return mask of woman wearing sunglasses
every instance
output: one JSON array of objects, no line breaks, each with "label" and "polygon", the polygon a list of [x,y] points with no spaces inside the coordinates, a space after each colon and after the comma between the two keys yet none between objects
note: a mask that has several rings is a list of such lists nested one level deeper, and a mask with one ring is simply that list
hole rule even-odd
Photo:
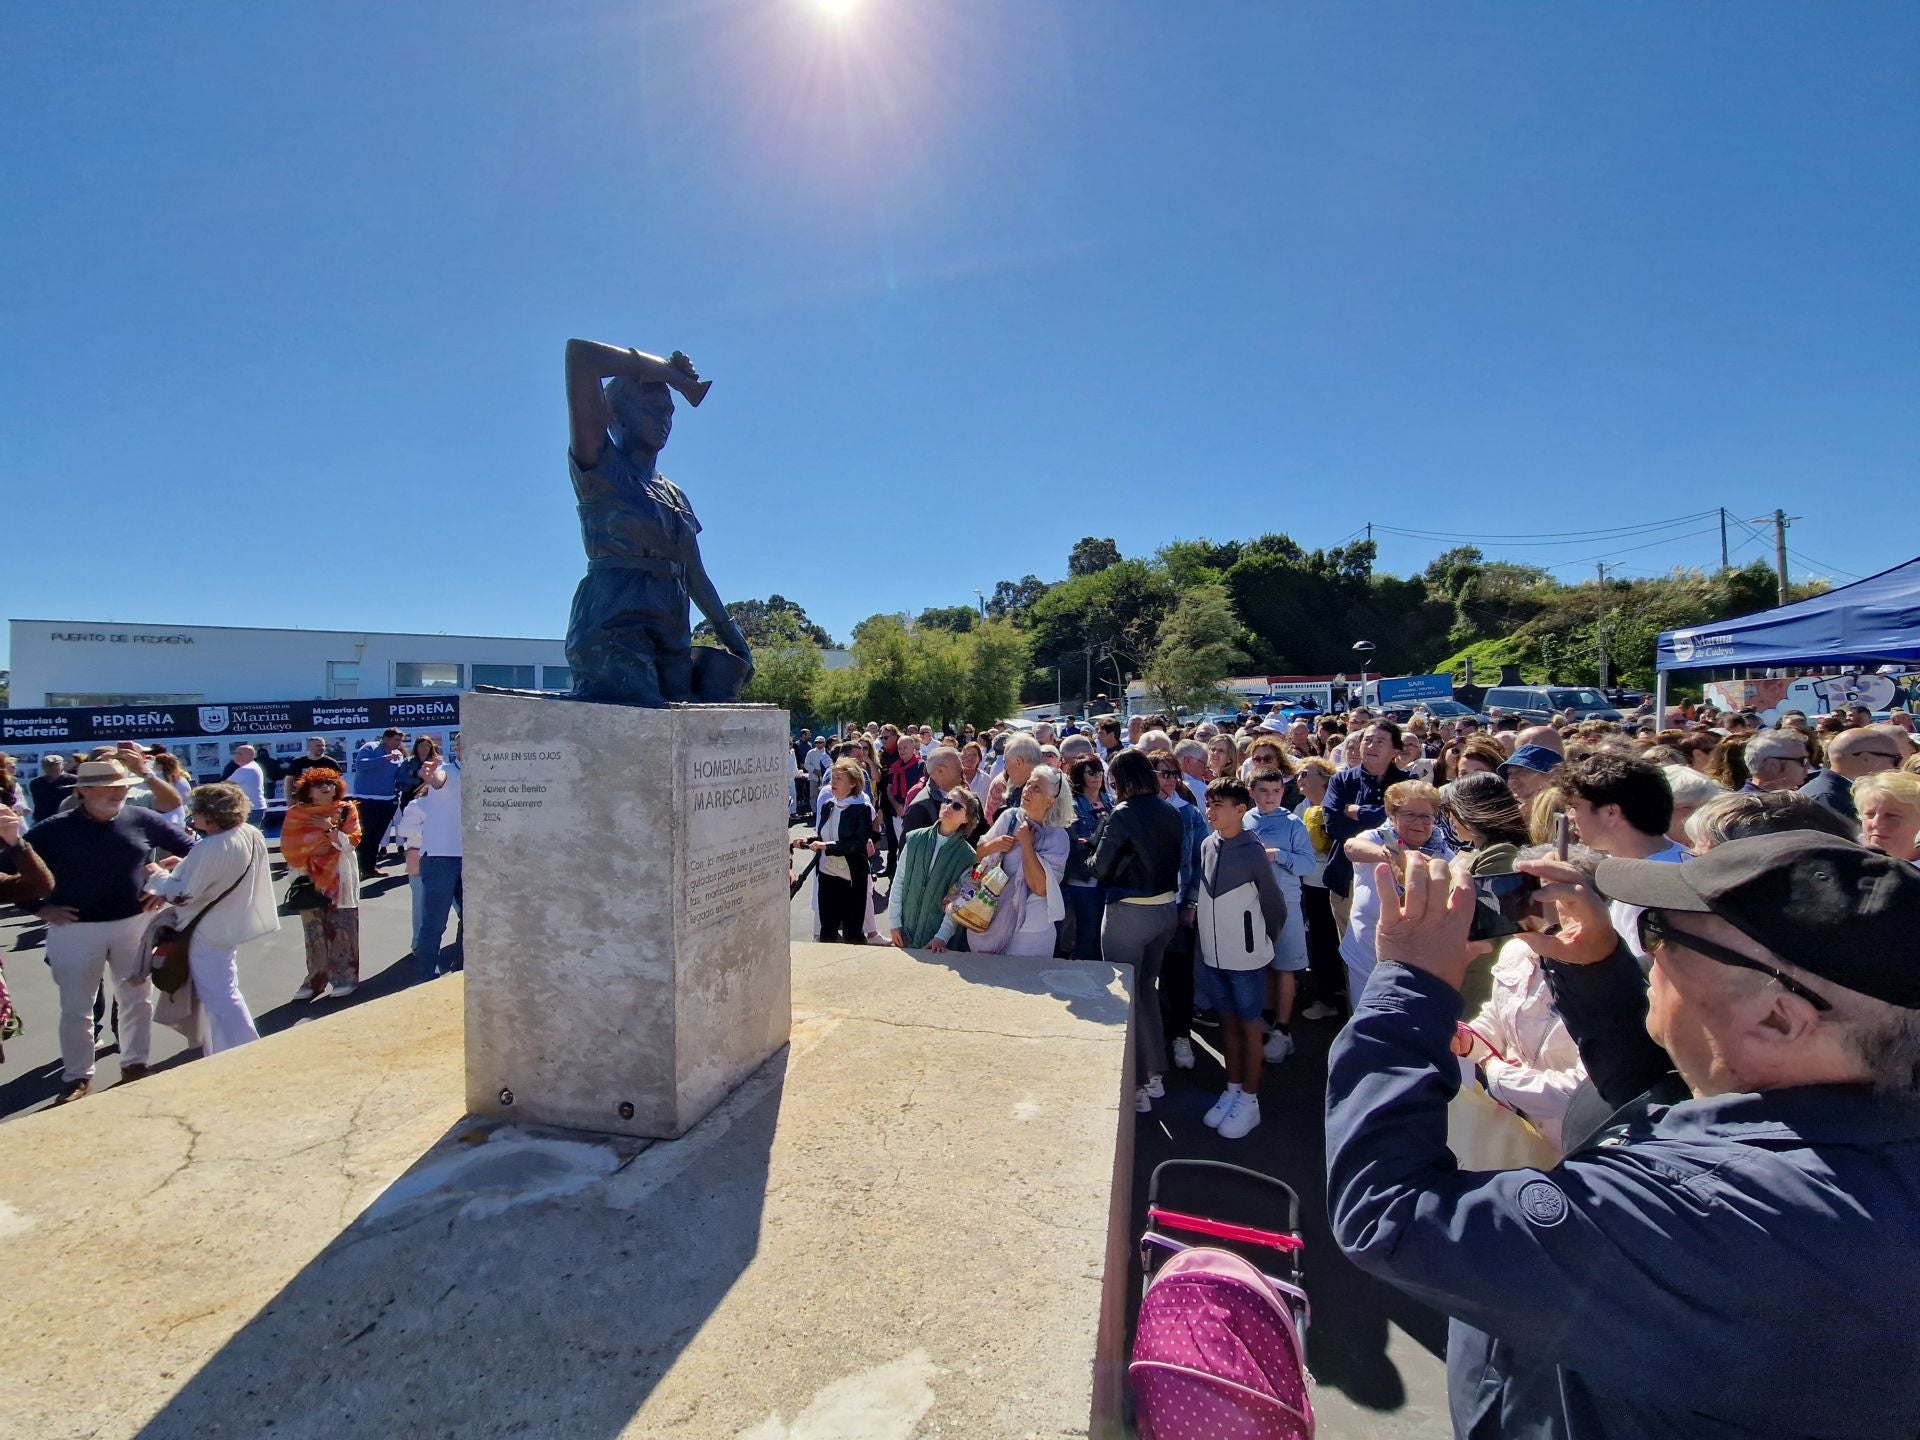
[{"label": "woman wearing sunglasses", "polygon": [[963,786],[947,791],[940,805],[936,825],[908,831],[890,897],[890,910],[895,923],[889,938],[899,948],[922,948],[934,939],[944,917],[942,908],[949,892],[973,865],[977,854],[967,838],[980,819],[979,798]]},{"label": "woman wearing sunglasses", "polygon": [[1109,811],[1105,791],[1105,766],[1100,759],[1089,756],[1075,760],[1069,772],[1076,817],[1070,829],[1071,848],[1063,879],[1066,900],[1073,931],[1070,959],[1096,961],[1101,960],[1100,929],[1104,899],[1102,889],[1092,875],[1091,859],[1098,832]]}]

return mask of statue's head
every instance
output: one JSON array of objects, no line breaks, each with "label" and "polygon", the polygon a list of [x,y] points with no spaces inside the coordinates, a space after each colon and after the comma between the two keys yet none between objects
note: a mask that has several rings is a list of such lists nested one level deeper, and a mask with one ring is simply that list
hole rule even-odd
[{"label": "statue's head", "polygon": [[671,390],[664,383],[636,381],[622,377],[609,381],[605,391],[611,417],[610,432],[615,444],[624,451],[641,450],[657,452],[663,448],[671,432],[674,407]]}]

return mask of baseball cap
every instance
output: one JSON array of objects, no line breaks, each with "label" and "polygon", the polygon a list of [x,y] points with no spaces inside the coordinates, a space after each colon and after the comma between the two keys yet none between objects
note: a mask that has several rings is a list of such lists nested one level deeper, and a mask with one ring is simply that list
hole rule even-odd
[{"label": "baseball cap", "polygon": [[1516,767],[1544,774],[1550,773],[1563,763],[1563,757],[1557,752],[1543,745],[1530,744],[1517,747],[1512,754],[1498,769],[1503,776],[1511,768]]},{"label": "baseball cap", "polygon": [[1839,986],[1903,1008],[1920,1009],[1920,964],[1916,964],[1914,936],[1920,932],[1920,868],[1839,837],[1803,830],[1733,839],[1684,864],[1615,858],[1600,861],[1594,885],[1607,898],[1642,907],[1675,912],[1713,913],[1796,967]]}]

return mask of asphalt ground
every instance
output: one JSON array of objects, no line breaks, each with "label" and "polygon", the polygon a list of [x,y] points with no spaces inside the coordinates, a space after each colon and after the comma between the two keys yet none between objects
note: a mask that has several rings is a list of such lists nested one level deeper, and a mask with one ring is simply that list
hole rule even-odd
[{"label": "asphalt ground", "polygon": [[[1295,1023],[1296,1053],[1280,1065],[1266,1067],[1261,1090],[1262,1124],[1243,1140],[1223,1140],[1200,1120],[1224,1085],[1218,1029],[1199,1024],[1193,1034],[1197,1068],[1167,1075],[1168,1094],[1137,1120],[1133,1232],[1144,1227],[1147,1180],[1154,1166],[1167,1159],[1219,1160],[1285,1181],[1300,1197],[1306,1287],[1313,1307],[1308,1342],[1321,1435],[1332,1437],[1434,1437],[1448,1434],[1443,1363],[1444,1323],[1440,1316],[1360,1272],[1340,1256],[1327,1227],[1324,1200],[1323,1102],[1327,1051],[1338,1021]],[[403,867],[396,862],[362,892],[361,985],[349,999],[291,1000],[306,974],[301,931],[296,920],[241,951],[241,984],[263,1036],[418,983],[408,957],[412,907]],[[33,918],[11,912],[0,916],[0,957],[27,1030],[7,1045],[0,1073],[0,1120],[46,1107],[62,1090],[57,1040],[57,994],[43,960],[45,928]],[[1183,1177],[1166,1197],[1181,1207],[1268,1228],[1284,1228],[1283,1212],[1269,1194],[1206,1177],[1197,1190]],[[177,1032],[156,1025],[150,1060],[156,1069],[189,1063],[199,1054]],[[810,883],[792,897],[790,933],[795,940],[813,937]],[[96,1057],[95,1090],[120,1083],[118,1053],[108,1033]],[[1138,1294],[1137,1260],[1131,1283]]]},{"label": "asphalt ground", "polygon": [[[263,1037],[340,1009],[363,1004],[415,982],[412,964],[400,963],[410,950],[411,904],[404,866],[396,860],[382,871],[385,878],[365,883],[361,907],[361,983],[349,998],[296,1002],[290,998],[303,982],[306,970],[302,932],[298,918],[284,917],[280,931],[242,948],[239,958],[241,988]],[[0,907],[0,963],[4,964],[8,988],[26,1030],[5,1044],[5,1059],[0,1068],[0,1120],[45,1107],[62,1091],[57,1029],[59,996],[44,958],[45,925],[9,907]],[[155,1024],[149,1060],[155,1070],[189,1062],[200,1054],[177,1031]],[[95,1092],[121,1082],[118,1050],[110,1029],[101,1035],[96,1053]],[[271,841],[275,879],[285,882],[276,841]],[[451,943],[457,926],[450,921],[446,938]]]}]

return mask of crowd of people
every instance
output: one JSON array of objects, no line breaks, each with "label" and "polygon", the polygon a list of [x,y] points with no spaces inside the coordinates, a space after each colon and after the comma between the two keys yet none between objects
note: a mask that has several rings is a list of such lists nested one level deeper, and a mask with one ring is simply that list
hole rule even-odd
[{"label": "crowd of people", "polygon": [[[1291,718],[1244,714],[1231,724],[1178,725],[1165,716],[945,730],[869,722],[836,736],[801,733],[794,747],[794,811],[818,832],[795,844],[817,851],[819,935],[835,941],[1119,961],[1135,966],[1141,1007],[1137,1108],[1146,1113],[1164,1093],[1169,1069],[1192,1069],[1195,1012],[1256,1026],[1258,1045],[1227,1024],[1229,1090],[1214,1121],[1232,1139],[1258,1125],[1257,1062],[1282,1063],[1291,1052],[1294,1013],[1317,1020],[1345,1014],[1375,965],[1380,904],[1373,867],[1415,853],[1495,874],[1554,839],[1557,816],[1590,854],[1678,860],[1733,836],[1795,826],[1854,836],[1906,862],[1920,855],[1920,746],[1905,712],[1879,724],[1865,712],[1820,721],[1790,711],[1769,729],[1754,716],[1690,707],[1624,720],[1435,719],[1417,710],[1403,724],[1367,709]],[[1477,969],[1468,989],[1488,1092],[1539,1137],[1552,1141],[1584,1076],[1552,1019],[1524,944],[1512,940]],[[1240,861],[1257,844],[1269,865],[1252,892]],[[990,912],[968,879],[998,862]],[[1222,873],[1236,898],[1222,929]]]},{"label": "crowd of people", "polygon": [[1847,1370],[1906,1375],[1920,1356],[1904,1264],[1920,1238],[1920,825],[1920,742],[1909,714],[1761,717],[1691,706],[1613,719],[1395,719],[1370,711],[1182,726],[1160,717],[945,732],[875,724],[796,743],[796,781],[830,775],[833,795],[817,808],[800,789],[796,812],[816,833],[796,844],[836,856],[829,939],[1128,963],[1136,991],[1136,1109],[1151,1112],[1174,1070],[1190,1068],[1195,1020],[1217,1027],[1225,1085],[1203,1122],[1231,1141],[1258,1127],[1262,1067],[1289,1057],[1293,1015],[1343,1020],[1329,1057],[1327,1182],[1336,1239],[1357,1262],[1448,1314],[1450,1401],[1458,1436],[1920,1434],[1920,1400],[1895,1383],[1852,1405]]},{"label": "crowd of people", "polygon": [[[1295,1018],[1341,1022],[1329,1057],[1326,1184],[1335,1237],[1354,1260],[1449,1315],[1450,1398],[1459,1435],[1920,1434],[1920,1403],[1903,1384],[1848,1390],[1848,1370],[1900,1376],[1920,1357],[1904,1262],[1920,1239],[1920,837],[1920,742],[1908,713],[1760,716],[1689,707],[1622,720],[1392,717],[1367,710],[1183,724],[1165,716],[947,730],[873,723],[794,744],[795,890],[809,876],[823,940],[1131,966],[1135,999],[1135,1108],[1147,1114],[1195,1064],[1195,1025],[1216,1032],[1224,1082],[1202,1119],[1230,1143],[1258,1128],[1265,1070],[1291,1058]],[[29,786],[0,766],[0,898],[38,911],[59,995],[64,1101],[87,1094],[106,993],[116,1006],[123,1075],[145,1067],[154,1015],[147,960],[156,913],[187,935],[199,1041],[210,1054],[254,1039],[237,953],[298,912],[308,953],[300,1001],[350,993],[358,980],[356,900],[397,834],[415,898],[414,956],[429,976],[460,889],[459,754],[392,731],[342,764],[317,740],[291,775],[280,850],[299,892],[276,901],[256,790],[240,779],[198,786],[165,757],[128,744],[47,766]]]},{"label": "crowd of people", "polygon": [[[128,740],[75,755],[46,754],[39,775],[23,786],[10,757],[0,756],[0,895],[34,914],[46,925],[45,956],[59,994],[60,1105],[82,1098],[92,1089],[96,1049],[111,1025],[123,1079],[139,1079],[147,1071],[157,1002],[151,975],[157,926],[186,938],[189,983],[159,997],[162,1017],[210,1055],[259,1037],[239,980],[239,950],[280,928],[282,914],[297,916],[303,933],[307,976],[290,998],[298,1002],[351,997],[360,980],[359,905],[362,885],[380,879],[397,840],[412,895],[412,959],[419,979],[462,967],[460,940],[443,952],[447,924],[462,901],[459,736],[443,757],[437,739],[391,728],[344,759],[314,736],[302,756],[274,770],[287,786],[278,847],[291,883],[277,895],[265,826],[274,786],[254,745],[237,743],[221,781],[198,785],[176,754]],[[20,1024],[0,970],[0,1044]]]}]

